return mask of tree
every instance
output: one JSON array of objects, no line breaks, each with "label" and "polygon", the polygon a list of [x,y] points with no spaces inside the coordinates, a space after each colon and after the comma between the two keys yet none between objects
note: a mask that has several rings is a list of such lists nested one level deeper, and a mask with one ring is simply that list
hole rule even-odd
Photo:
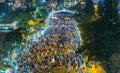
[{"label": "tree", "polygon": [[20,31],[25,30],[27,29],[25,28],[19,27],[19,28],[12,31],[7,34],[7,40],[19,43],[22,41],[22,32]]},{"label": "tree", "polygon": [[[90,23],[91,22],[83,23],[81,24],[80,27],[82,39],[84,40],[84,45],[82,45],[82,48],[87,48],[90,52],[89,56],[96,56],[96,60],[102,61],[103,63],[103,61],[110,62],[110,59],[109,59],[113,54],[117,52],[118,53],[120,53],[120,49],[119,51],[120,45],[119,47],[120,43],[119,41],[120,34],[119,36],[120,30],[119,32],[120,25],[118,24],[120,24],[119,20],[117,6],[118,8],[117,0],[104,0],[103,2],[99,2],[99,12],[98,12],[101,17],[101,18],[97,20]],[[106,68],[108,68],[111,66],[106,63]],[[108,70],[108,73],[112,72],[109,70]]]},{"label": "tree", "polygon": [[99,4],[99,15],[106,20],[111,22],[112,23],[118,20],[118,8],[117,10],[118,4],[118,0],[106,0],[104,1],[100,1]]},{"label": "tree", "polygon": [[[91,0],[86,0],[86,6],[85,13],[83,13],[84,11],[79,10],[81,9],[79,5],[76,10],[77,10],[78,13],[77,14],[75,18],[80,24],[79,25],[81,33],[82,38],[84,41],[84,45],[83,43],[82,48],[87,49],[90,51],[89,57],[90,56],[96,56],[97,61],[98,60],[103,60],[101,61],[105,60],[108,61],[110,56],[115,52],[119,50],[118,49],[120,42],[118,42],[119,38],[118,40],[119,35],[120,37],[119,33],[120,33],[118,29],[119,29],[119,25],[120,21],[119,23],[118,19],[119,21],[118,17],[117,4],[117,0],[104,0],[103,2],[99,2],[99,12],[98,10],[100,17],[101,15],[101,18],[91,22],[92,21],[88,21],[91,20],[88,16],[89,14],[90,16],[94,14],[93,4]],[[81,19],[86,19],[83,21],[79,20]],[[116,41],[117,43],[114,42]],[[78,16],[79,14],[79,18]],[[113,50],[114,48],[114,52]],[[87,16],[87,19],[86,17]],[[118,36],[115,36],[116,35]]]},{"label": "tree", "polygon": [[92,15],[94,14],[94,5],[92,0],[86,0],[86,6],[85,11],[86,9],[86,14],[91,16]]}]

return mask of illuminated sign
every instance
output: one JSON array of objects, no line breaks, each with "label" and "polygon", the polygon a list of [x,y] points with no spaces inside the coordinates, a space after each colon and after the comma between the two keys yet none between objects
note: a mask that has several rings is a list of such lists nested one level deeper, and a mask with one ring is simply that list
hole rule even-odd
[{"label": "illuminated sign", "polygon": [[46,0],[41,0],[38,2],[46,2]]},{"label": "illuminated sign", "polygon": [[17,21],[15,21],[11,23],[1,23],[0,26],[0,32],[9,32],[15,28],[16,28]]},{"label": "illuminated sign", "polygon": [[13,27],[8,26],[0,26],[0,30],[9,30]]},{"label": "illuminated sign", "polygon": [[10,32],[13,28],[9,26],[0,26],[0,32]]}]

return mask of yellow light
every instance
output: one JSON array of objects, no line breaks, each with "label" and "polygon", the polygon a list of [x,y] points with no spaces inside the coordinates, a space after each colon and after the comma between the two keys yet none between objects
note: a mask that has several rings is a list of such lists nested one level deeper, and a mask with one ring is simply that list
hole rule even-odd
[{"label": "yellow light", "polygon": [[48,26],[48,24],[43,24],[42,27],[43,28]]},{"label": "yellow light", "polygon": [[28,25],[32,26],[30,25],[35,25],[35,22],[32,20],[30,20],[26,23],[28,23]]},{"label": "yellow light", "polygon": [[91,67],[88,68],[88,72],[93,73],[106,73],[106,71],[101,67],[103,66],[91,64]]},{"label": "yellow light", "polygon": [[12,55],[12,58],[16,58],[17,56],[16,52],[15,54],[14,52]]},{"label": "yellow light", "polygon": [[86,56],[85,59],[86,62],[88,62],[88,56]]},{"label": "yellow light", "polygon": [[87,3],[83,1],[79,3],[83,5]]},{"label": "yellow light", "polygon": [[95,11],[98,11],[98,5],[96,4],[94,4],[94,7]]},{"label": "yellow light", "polygon": [[34,20],[36,21],[32,20],[30,20],[27,22],[29,26],[32,26],[40,24],[39,23],[39,19]]},{"label": "yellow light", "polygon": [[82,46],[84,44],[84,40],[81,40],[80,43]]},{"label": "yellow light", "polygon": [[45,24],[45,27],[49,26],[47,25],[49,24]]},{"label": "yellow light", "polygon": [[66,17],[65,20],[69,20],[71,18]]},{"label": "yellow light", "polygon": [[26,39],[26,35],[24,34],[22,34],[22,38],[23,40]]},{"label": "yellow light", "polygon": [[62,45],[59,46],[62,47]]},{"label": "yellow light", "polygon": [[31,32],[34,32],[36,30],[34,29],[33,28]]},{"label": "yellow light", "polygon": [[39,23],[39,21],[35,21],[34,24],[34,25],[38,25]]}]

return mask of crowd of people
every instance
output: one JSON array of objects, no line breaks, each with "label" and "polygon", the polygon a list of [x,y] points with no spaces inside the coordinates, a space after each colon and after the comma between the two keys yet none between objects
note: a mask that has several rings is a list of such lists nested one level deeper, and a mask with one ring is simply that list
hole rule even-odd
[{"label": "crowd of people", "polygon": [[59,26],[66,25],[66,26],[71,25],[75,25],[76,23],[74,19],[73,17],[72,19],[73,15],[72,13],[64,12],[62,13],[62,10],[61,12],[62,14],[56,13],[55,15],[54,10],[50,18],[50,24],[49,22],[50,26],[52,23],[52,26],[57,26],[55,25]]},{"label": "crowd of people", "polygon": [[[76,54],[76,51],[79,45],[80,45],[80,41],[79,34],[77,34],[77,31],[73,25],[75,22],[72,18],[71,15],[62,14],[58,14],[57,19],[58,17],[58,19],[57,23],[55,19],[51,19],[51,20],[53,24],[47,28],[47,29],[42,36],[38,38],[36,35],[33,40],[33,38],[27,40],[27,43],[25,43],[21,46],[24,46],[24,51],[21,51],[18,56],[16,60],[17,60],[18,69],[18,73],[50,73],[51,71],[54,67],[63,66],[65,67],[67,71],[70,71],[70,68],[75,68],[77,73],[77,71],[82,71],[82,68],[84,68],[85,62],[83,58],[80,54]],[[64,18],[67,17],[71,19],[67,20]],[[37,41],[34,40],[36,39]],[[60,16],[61,15],[63,16]],[[59,26],[56,26],[57,25]]]},{"label": "crowd of people", "polygon": [[63,0],[62,1],[60,0],[46,0],[45,2],[39,1],[37,2],[40,8],[46,8],[49,12],[53,10],[58,10],[62,9],[64,4],[63,5]]},{"label": "crowd of people", "polygon": [[21,61],[19,63],[18,61],[19,71],[21,73],[29,72],[36,73],[41,73],[42,70],[43,72],[44,73],[48,73],[50,72],[52,68],[63,65],[64,67],[65,65],[66,69],[67,71],[70,67],[81,70],[82,63],[83,64],[85,64],[85,62],[83,58],[80,54],[75,54],[75,51],[73,50],[69,51],[65,49],[60,50],[56,48],[49,47],[45,48],[39,48],[39,46],[38,45],[40,44],[35,44],[37,45],[33,47],[30,50],[30,52],[27,52],[17,59]]}]

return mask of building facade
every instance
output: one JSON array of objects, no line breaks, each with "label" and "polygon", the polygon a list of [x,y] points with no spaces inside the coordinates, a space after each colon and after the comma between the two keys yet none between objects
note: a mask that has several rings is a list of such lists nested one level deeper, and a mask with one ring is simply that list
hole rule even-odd
[{"label": "building facade", "polygon": [[0,3],[5,3],[6,0],[0,0]]}]

